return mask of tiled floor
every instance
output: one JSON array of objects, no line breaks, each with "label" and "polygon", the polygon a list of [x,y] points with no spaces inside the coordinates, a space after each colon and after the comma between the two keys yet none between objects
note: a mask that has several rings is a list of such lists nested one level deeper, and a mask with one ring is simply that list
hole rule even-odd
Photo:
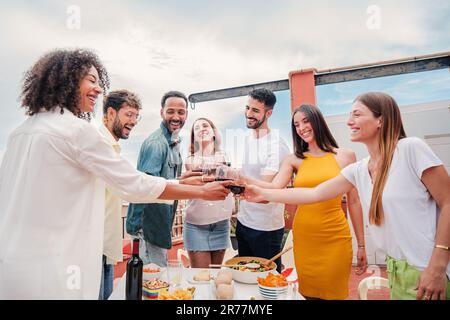
[{"label": "tiled floor", "polygon": [[[355,270],[356,269],[352,268],[352,272],[350,276],[349,283],[349,296],[346,300],[358,300],[358,293],[357,289],[360,281],[367,277],[374,275],[382,277],[387,278],[386,272],[386,268],[381,266],[370,266],[365,274],[359,276],[355,274]],[[368,295],[368,300],[389,300],[389,290],[385,288],[378,289],[369,290]],[[115,278],[120,278],[126,270],[126,262],[123,262],[115,266]],[[178,245],[179,246],[174,246],[168,253],[169,258],[176,258],[176,253],[178,248],[182,248],[182,244]]]},{"label": "tiled floor", "polygon": [[[365,274],[360,275],[356,275],[354,267],[352,268],[352,272],[350,276],[349,283],[349,296],[346,300],[358,300],[358,286],[360,281],[367,277],[372,276],[379,276],[387,279],[386,268],[381,266],[370,266]],[[368,300],[389,300],[389,289],[385,288],[380,288],[378,289],[372,289],[368,291]]]}]

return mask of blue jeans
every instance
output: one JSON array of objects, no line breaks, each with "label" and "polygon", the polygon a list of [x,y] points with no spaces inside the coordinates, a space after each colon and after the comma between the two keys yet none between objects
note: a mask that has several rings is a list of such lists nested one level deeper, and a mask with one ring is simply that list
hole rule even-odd
[{"label": "blue jeans", "polygon": [[107,300],[111,294],[113,290],[114,284],[114,266],[106,263],[106,257],[104,254],[103,257],[102,272],[100,290],[99,296],[99,300]]},{"label": "blue jeans", "polygon": [[[237,220],[236,233],[236,237],[238,244],[238,248],[239,256],[250,256],[270,259],[281,251],[281,245],[284,232],[284,228],[271,231],[263,231],[257,230],[244,226]],[[277,271],[281,274],[281,257],[275,260],[277,266]]]},{"label": "blue jeans", "polygon": [[167,267],[167,249],[160,247],[148,242],[144,239],[142,230],[138,232],[137,236],[139,239],[139,255],[142,260],[144,265],[151,263],[156,264],[161,267]]}]

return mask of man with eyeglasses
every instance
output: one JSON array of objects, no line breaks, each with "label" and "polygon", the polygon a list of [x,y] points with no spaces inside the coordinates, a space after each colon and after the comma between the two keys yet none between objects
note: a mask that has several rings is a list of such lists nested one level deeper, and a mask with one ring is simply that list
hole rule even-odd
[{"label": "man with eyeglasses", "polygon": [[[142,144],[139,155],[137,169],[151,175],[171,179],[175,179],[181,175],[182,161],[179,149],[180,141],[179,132],[184,125],[188,114],[187,105],[187,97],[179,91],[170,91],[162,96],[160,113],[162,120],[159,128],[149,135]],[[127,233],[140,239],[140,256],[144,264],[153,263],[163,267],[167,266],[167,249],[172,248],[172,227],[177,206],[177,201],[168,203],[130,204],[128,209],[126,227]],[[194,174],[190,172],[183,174],[182,179]]]},{"label": "man with eyeglasses", "polygon": [[[105,96],[103,106],[103,123],[100,127],[100,132],[108,143],[111,144],[115,151],[119,154],[121,150],[118,139],[128,139],[130,133],[140,118],[139,113],[141,106],[141,102],[137,95],[127,90],[115,90]],[[99,300],[107,300],[113,290],[114,274],[114,265],[123,260],[122,243],[122,225],[121,221],[122,211],[122,200],[106,188],[105,209],[104,243],[103,248],[103,264]]]}]

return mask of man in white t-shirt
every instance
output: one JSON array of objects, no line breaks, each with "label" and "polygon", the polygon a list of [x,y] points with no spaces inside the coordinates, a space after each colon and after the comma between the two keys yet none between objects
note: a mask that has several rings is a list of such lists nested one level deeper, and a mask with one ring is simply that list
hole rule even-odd
[{"label": "man in white t-shirt", "polygon": [[[286,143],[279,135],[279,130],[271,130],[268,126],[268,120],[272,114],[276,99],[275,95],[268,89],[254,89],[249,94],[245,114],[247,127],[251,130],[245,140],[245,145],[241,171],[243,175],[256,179],[270,182],[278,172],[282,161],[290,152]],[[271,203],[267,204],[252,203],[242,200],[237,218],[236,237],[238,244],[239,256],[250,256],[270,258],[280,252],[284,229],[284,204]],[[277,270],[281,273],[281,257],[275,261],[277,265]]]}]

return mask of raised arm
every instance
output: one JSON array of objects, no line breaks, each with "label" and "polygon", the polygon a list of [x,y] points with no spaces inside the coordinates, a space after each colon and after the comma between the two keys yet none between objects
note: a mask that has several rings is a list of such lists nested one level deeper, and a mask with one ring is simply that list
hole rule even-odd
[{"label": "raised arm", "polygon": [[72,149],[75,156],[75,160],[80,166],[105,182],[109,189],[123,199],[132,203],[148,203],[152,202],[156,199],[168,199],[172,200],[176,199],[199,198],[209,200],[222,200],[228,195],[229,190],[225,188],[223,183],[213,183],[207,186],[197,187],[167,182],[164,178],[149,175],[152,173],[157,174],[157,167],[146,173],[136,170],[129,162],[118,155],[108,143],[104,140],[96,129],[90,125],[85,125],[73,139],[77,142],[73,144]]},{"label": "raised arm", "polygon": [[247,185],[244,195],[247,201],[254,202],[262,202],[266,201],[297,205],[300,204],[306,204],[315,203],[331,199],[350,191],[354,186],[340,174],[336,177],[326,181],[314,188],[302,188],[280,189],[268,189],[262,188],[252,185]]},{"label": "raised arm", "polygon": [[[435,244],[439,246],[450,247],[450,178],[444,167],[442,165],[429,168],[423,172],[421,179],[440,209],[440,214],[438,222],[435,240]],[[423,296],[427,296],[434,300],[438,299],[445,300],[446,296],[447,277],[446,272],[450,259],[450,251],[442,248],[434,248],[428,266],[424,270],[419,278],[418,285],[417,299],[422,299]]]},{"label": "raised arm", "polygon": [[231,183],[227,181],[223,181],[221,182],[213,182],[206,184],[202,186],[196,186],[168,183],[167,183],[166,187],[158,198],[171,200],[178,199],[193,199],[216,200],[224,200],[230,191],[224,187]]}]

